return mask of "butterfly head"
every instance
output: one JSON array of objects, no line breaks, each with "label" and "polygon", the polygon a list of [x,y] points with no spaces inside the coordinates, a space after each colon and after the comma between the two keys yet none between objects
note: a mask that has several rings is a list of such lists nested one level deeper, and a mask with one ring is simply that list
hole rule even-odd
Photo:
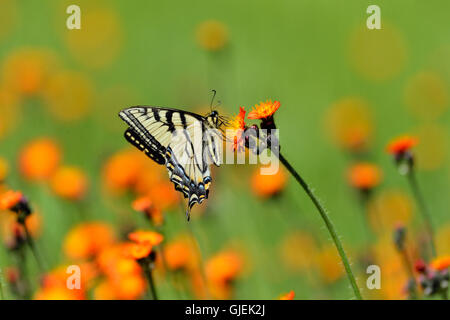
[{"label": "butterfly head", "polygon": [[211,125],[216,128],[220,127],[220,119],[218,111],[214,110],[212,110],[206,117],[206,118],[210,125]]}]

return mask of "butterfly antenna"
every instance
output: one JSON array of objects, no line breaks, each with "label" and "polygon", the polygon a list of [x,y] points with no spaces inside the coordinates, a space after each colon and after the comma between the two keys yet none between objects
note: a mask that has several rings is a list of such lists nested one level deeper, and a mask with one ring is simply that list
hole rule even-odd
[{"label": "butterfly antenna", "polygon": [[213,94],[210,105],[210,109],[212,112],[212,107],[216,94],[216,90],[214,89],[212,89]]}]

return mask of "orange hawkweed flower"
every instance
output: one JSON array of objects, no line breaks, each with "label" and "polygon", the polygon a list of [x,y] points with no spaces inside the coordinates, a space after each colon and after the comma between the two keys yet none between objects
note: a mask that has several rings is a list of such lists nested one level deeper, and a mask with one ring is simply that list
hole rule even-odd
[{"label": "orange hawkweed flower", "polygon": [[223,251],[210,258],[206,263],[205,268],[206,275],[208,280],[217,283],[227,283],[231,281],[237,277],[242,273],[243,265],[243,258],[238,252],[231,250]]},{"label": "orange hawkweed flower", "polygon": [[450,255],[445,255],[447,256],[442,256],[435,259],[430,264],[432,268],[436,270],[441,271],[448,269],[450,266]]},{"label": "orange hawkweed flower", "polygon": [[64,240],[63,244],[64,252],[69,258],[76,259],[83,259],[93,257],[104,248],[109,246],[115,242],[115,236],[112,227],[102,222],[90,222],[81,224],[69,231]]},{"label": "orange hawkweed flower", "polygon": [[71,200],[80,200],[85,195],[87,188],[87,179],[84,173],[81,169],[75,167],[66,166],[58,168],[51,178],[50,185],[53,191],[58,195],[63,198]]},{"label": "orange hawkweed flower", "polygon": [[159,233],[151,231],[144,231],[140,230],[131,233],[128,235],[129,239],[139,244],[148,244],[152,246],[156,246],[160,244],[163,240],[163,236]]},{"label": "orange hawkweed flower", "polygon": [[44,180],[52,175],[58,166],[61,158],[61,151],[59,147],[52,139],[46,138],[39,138],[28,143],[22,150],[19,156],[19,165],[21,173],[27,178],[31,180]]},{"label": "orange hawkweed flower", "polygon": [[23,195],[22,193],[18,191],[9,190],[0,195],[0,210],[9,210],[16,206],[23,199]]},{"label": "orange hawkweed flower", "polygon": [[163,252],[167,266],[171,270],[175,270],[186,269],[190,270],[195,268],[196,264],[196,252],[194,247],[193,249],[192,243],[186,236],[182,236],[170,242],[165,245]]},{"label": "orange hawkweed flower", "polygon": [[349,168],[348,174],[348,180],[350,185],[358,189],[364,190],[368,190],[373,188],[379,184],[382,176],[381,171],[376,165],[369,163],[358,163]]},{"label": "orange hawkweed flower", "polygon": [[130,243],[126,245],[123,252],[126,257],[132,258],[136,260],[139,260],[148,257],[152,251],[152,246],[150,243],[146,242],[144,243]]},{"label": "orange hawkweed flower", "polygon": [[295,292],[292,290],[291,291],[287,293],[280,296],[279,299],[280,300],[293,300],[295,296]]},{"label": "orange hawkweed flower", "polygon": [[254,171],[254,172],[251,178],[251,187],[254,194],[260,197],[264,198],[268,198],[272,196],[276,195],[281,192],[284,188],[287,181],[287,177],[285,171],[281,168],[274,174],[269,174],[265,175],[261,173],[261,166]]},{"label": "orange hawkweed flower", "polygon": [[149,196],[143,196],[136,199],[132,202],[132,208],[137,211],[142,212],[156,225],[158,226],[162,224],[163,222],[163,215],[160,209],[155,206]]},{"label": "orange hawkweed flower", "polygon": [[128,149],[126,150],[120,151],[112,156],[105,165],[103,173],[105,184],[108,189],[114,192],[122,192],[135,186],[142,168],[142,158],[138,151]]},{"label": "orange hawkweed flower", "polygon": [[246,127],[245,120],[245,116],[246,112],[244,108],[240,107],[240,111],[238,115],[232,120],[231,120],[230,124],[227,129],[227,133],[232,135],[233,136],[229,137],[233,142],[232,148],[235,150],[242,151],[244,148],[244,142],[242,138],[243,133]]},{"label": "orange hawkweed flower", "polygon": [[404,153],[408,151],[413,147],[417,145],[418,141],[418,139],[414,137],[405,135],[397,138],[393,140],[388,144],[386,148],[387,152],[395,155]]},{"label": "orange hawkweed flower", "polygon": [[267,100],[266,102],[260,102],[260,104],[259,105],[255,105],[254,107],[249,113],[247,117],[249,119],[266,119],[272,116],[277,111],[280,106],[280,102],[278,101]]},{"label": "orange hawkweed flower", "polygon": [[243,257],[237,252],[233,250],[228,250],[226,251],[222,251],[206,261],[205,270],[207,281],[209,285],[211,294],[215,297],[221,299],[229,299],[231,295],[231,282],[241,275],[243,270]]}]

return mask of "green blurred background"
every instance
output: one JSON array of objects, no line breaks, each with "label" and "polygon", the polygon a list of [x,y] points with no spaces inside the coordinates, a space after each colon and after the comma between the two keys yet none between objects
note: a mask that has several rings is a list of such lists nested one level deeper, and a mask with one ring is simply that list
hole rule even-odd
[{"label": "green blurred background", "polygon": [[[178,1],[15,1],[0,0],[0,61],[5,61],[18,50],[48,49],[53,53],[59,69],[77,72],[83,82],[80,90],[66,96],[56,112],[47,110],[42,99],[31,97],[20,99],[20,110],[12,127],[0,136],[0,155],[9,161],[11,168],[7,183],[11,188],[23,191],[43,215],[43,232],[38,242],[51,268],[65,260],[60,241],[77,220],[77,208],[70,203],[56,198],[45,188],[22,178],[16,166],[20,148],[35,137],[45,136],[55,138],[62,145],[64,162],[81,167],[89,177],[89,192],[85,208],[89,218],[119,223],[117,216],[108,209],[101,183],[102,166],[112,153],[128,146],[122,135],[125,127],[116,114],[120,109],[139,104],[164,106],[199,112],[208,111],[212,88],[217,91],[221,111],[230,116],[238,114],[238,106],[249,107],[267,99],[279,100],[282,104],[275,117],[280,133],[282,153],[314,188],[329,211],[363,287],[366,275],[358,265],[358,255],[365,242],[364,216],[355,193],[347,183],[346,172],[351,164],[361,160],[377,164],[383,172],[383,179],[374,196],[390,191],[400,194],[412,216],[406,223],[415,230],[420,228],[420,219],[405,178],[399,175],[384,146],[393,138],[406,133],[418,136],[418,178],[437,230],[449,224],[448,203],[450,176],[448,161],[449,133],[450,27],[448,17],[449,1],[364,1],[358,0],[336,1]],[[271,299],[292,289],[299,299],[347,299],[353,296],[344,274],[329,283],[321,279],[319,266],[313,264],[308,270],[299,272],[288,266],[282,255],[285,238],[294,232],[311,234],[319,243],[318,249],[332,245],[328,233],[310,201],[291,178],[279,197],[260,199],[252,193],[249,179],[255,167],[225,165],[215,171],[213,190],[205,213],[191,222],[205,259],[232,242],[244,248],[249,262],[248,272],[237,282],[234,297],[241,299]],[[340,144],[329,121],[344,121],[334,119],[349,98],[368,114],[365,125],[369,127],[365,151],[356,153]],[[205,49],[198,40],[199,25],[208,20],[220,21],[225,37],[224,46],[215,51]],[[81,7],[82,30],[66,29],[66,8],[71,3]],[[186,229],[183,213],[176,211],[167,215],[167,237]],[[371,3],[381,7],[381,30],[366,29],[367,8]],[[65,108],[79,108],[79,98],[86,107],[79,115],[64,117]],[[165,298],[176,298],[174,291],[169,286],[162,286],[160,295]],[[0,260],[6,264],[10,262],[7,251],[1,249]],[[389,239],[393,229],[383,230]],[[121,198],[122,205],[127,206],[129,199]],[[363,288],[363,294],[373,294]]]}]

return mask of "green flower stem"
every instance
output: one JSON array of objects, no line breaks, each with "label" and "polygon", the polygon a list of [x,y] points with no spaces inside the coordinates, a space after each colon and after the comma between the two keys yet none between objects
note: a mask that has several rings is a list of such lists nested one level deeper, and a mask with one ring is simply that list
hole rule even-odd
[{"label": "green flower stem", "polygon": [[431,216],[425,203],[425,201],[419,187],[414,171],[410,170],[407,175],[409,184],[410,184],[413,194],[419,206],[427,231],[429,239],[429,243],[432,255],[432,257],[436,257],[436,251],[434,239],[434,233],[433,229]]},{"label": "green flower stem", "polygon": [[155,285],[152,271],[153,267],[152,266],[153,262],[149,261],[147,260],[149,259],[144,259],[143,263],[142,264],[144,271],[145,274],[148,281],[149,286],[153,301],[154,300],[158,300],[158,297]]},{"label": "green flower stem", "polygon": [[45,272],[45,269],[41,259],[39,255],[34,241],[27,227],[25,222],[22,224],[25,232],[26,238],[27,243],[31,250],[34,256],[39,268],[40,272],[43,273]]},{"label": "green flower stem", "polygon": [[289,163],[284,157],[280,152],[279,159],[301,186],[307,194],[319,212],[332,238],[340,256],[343,263],[349,280],[353,289],[355,295],[357,299],[361,300],[362,298],[360,291],[358,287],[354,276],[348,259],[345,253],[334,226],[324,208],[321,204],[318,199],[313,193],[308,184],[304,181],[293,167]]}]

